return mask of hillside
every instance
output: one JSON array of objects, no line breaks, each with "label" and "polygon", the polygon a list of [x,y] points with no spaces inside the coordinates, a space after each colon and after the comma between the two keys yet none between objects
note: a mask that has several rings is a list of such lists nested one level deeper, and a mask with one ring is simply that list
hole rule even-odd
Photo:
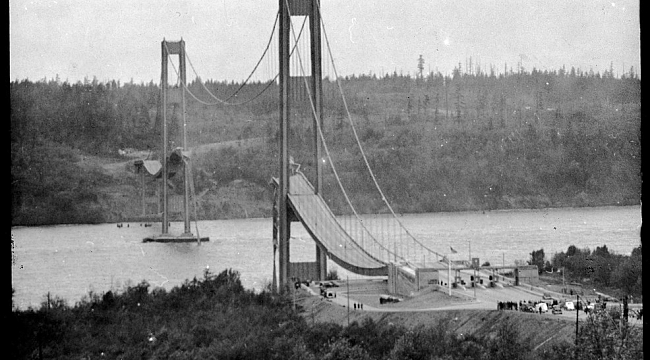
[{"label": "hillside", "polygon": [[[347,100],[347,110],[338,94],[338,85],[328,79],[324,82],[324,135],[336,169],[357,210],[363,214],[386,211],[361,158],[347,114],[349,110],[368,162],[393,209],[401,213],[498,209],[639,204],[641,191],[640,152],[640,80],[632,73],[616,79],[610,74],[583,73],[579,70],[534,71],[503,75],[455,73],[448,77],[433,73],[421,80],[395,74],[380,78],[365,76],[340,78]],[[124,166],[126,160],[118,152],[128,148],[156,157],[160,142],[159,87],[154,84],[11,82],[12,216],[13,225],[123,221],[137,215],[139,204],[139,183]],[[267,185],[270,178],[277,175],[277,88],[271,85],[269,92],[243,107],[209,106],[188,102],[187,133],[189,147],[197,150],[193,165],[196,194],[203,194],[197,217],[207,219],[270,215],[271,188]],[[290,138],[291,153],[309,177],[314,171],[310,145],[312,137],[309,105],[295,100]],[[330,159],[324,159],[324,193],[334,213],[349,213],[333,174]],[[179,104],[169,104],[169,148],[181,144],[181,113]],[[207,81],[205,85],[219,96],[228,96],[239,84]],[[265,84],[255,83],[243,88],[239,98],[253,97]],[[201,94],[201,85],[195,81],[188,85],[194,93]]]}]

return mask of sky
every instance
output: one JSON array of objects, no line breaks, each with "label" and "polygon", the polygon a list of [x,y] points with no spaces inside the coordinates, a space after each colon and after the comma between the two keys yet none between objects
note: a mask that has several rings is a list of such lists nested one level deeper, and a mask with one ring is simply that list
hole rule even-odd
[{"label": "sky", "polygon": [[[449,73],[460,63],[463,70],[469,57],[485,70],[492,64],[498,74],[506,65],[516,71],[518,62],[526,69],[555,70],[563,66],[603,73],[613,63],[614,72],[620,75],[632,67],[640,74],[639,1],[563,0],[418,0],[321,0],[321,13],[338,75],[401,73],[414,75],[417,70],[417,59],[422,54],[425,70]],[[10,81],[28,79],[33,81],[56,78],[73,82],[95,77],[100,81],[160,82],[161,40],[185,40],[188,58],[197,73],[188,66],[188,80],[197,74],[203,79],[242,81],[249,75],[262,54],[271,34],[279,2],[267,0],[168,1],[164,0],[10,0]],[[277,71],[277,44],[276,39],[252,79],[263,80],[273,77]],[[332,66],[323,64],[324,76],[333,74]],[[297,33],[301,22],[294,19]],[[178,64],[177,56],[171,58],[172,63]]]}]

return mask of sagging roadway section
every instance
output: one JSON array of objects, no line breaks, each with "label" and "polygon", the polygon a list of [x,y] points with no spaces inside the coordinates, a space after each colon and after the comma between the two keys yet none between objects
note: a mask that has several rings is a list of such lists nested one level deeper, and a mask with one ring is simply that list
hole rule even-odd
[{"label": "sagging roadway section", "polygon": [[[291,218],[301,222],[312,238],[317,244],[337,264],[343,268],[354,273],[367,276],[388,276],[388,265],[371,255],[358,244],[345,230],[340,224],[320,194],[316,194],[313,187],[301,172],[296,172],[289,178],[290,184],[288,198],[288,204],[292,214]],[[292,277],[303,277],[290,270]],[[277,186],[277,179],[273,178],[273,183]]]}]

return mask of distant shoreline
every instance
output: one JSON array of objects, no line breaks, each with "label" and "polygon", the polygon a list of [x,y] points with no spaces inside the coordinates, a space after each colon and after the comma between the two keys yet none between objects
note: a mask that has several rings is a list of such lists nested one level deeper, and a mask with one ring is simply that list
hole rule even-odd
[{"label": "distant shoreline", "polygon": [[[519,208],[497,209],[489,209],[483,210],[479,209],[469,210],[459,210],[431,212],[422,212],[396,213],[397,216],[426,214],[457,213],[465,212],[470,213],[474,213],[481,212],[485,213],[494,212],[501,212],[505,213],[510,212],[530,211],[553,210],[569,209],[604,208],[633,207],[641,207],[641,204],[627,204],[613,205],[608,205],[566,206],[535,208]],[[87,222],[71,223],[49,224],[12,224],[11,229],[25,227],[37,227],[60,226],[91,225],[125,223],[159,223],[161,219],[147,219],[140,217],[134,217],[130,218],[125,218],[121,220],[104,222]],[[198,221],[213,221],[226,220],[249,219],[270,219],[270,216],[261,216],[249,217],[231,216],[233,217],[215,218],[202,218]],[[170,218],[170,222],[176,222],[183,221],[183,218]],[[374,213],[358,213],[361,215],[371,215]]]}]

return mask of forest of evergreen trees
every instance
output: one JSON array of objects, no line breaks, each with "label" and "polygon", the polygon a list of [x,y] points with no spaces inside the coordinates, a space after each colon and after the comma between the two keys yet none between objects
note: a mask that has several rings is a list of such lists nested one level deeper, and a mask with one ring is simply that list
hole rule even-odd
[{"label": "forest of evergreen trees", "polygon": [[[563,68],[555,71],[520,70],[503,74],[479,72],[464,73],[459,65],[449,77],[436,72],[414,77],[399,74],[351,76],[339,79],[370,164],[388,199],[399,212],[445,211],[566,206],[622,205],[639,204],[641,188],[640,103],[641,81],[633,70],[617,78],[610,69],[603,74]],[[12,170],[12,224],[100,222],[106,219],[100,200],[103,187],[115,182],[96,169],[81,168],[79,158],[90,155],[116,159],[118,149],[158,150],[160,142],[160,89],[157,84],[86,81],[73,84],[56,79],[39,81],[19,80],[10,82]],[[278,89],[273,83],[265,93],[243,106],[205,105],[187,97],[188,138],[191,145],[259,137],[267,139],[265,147],[215,152],[196,162],[204,175],[196,180],[197,193],[215,181],[223,187],[236,177],[264,187],[271,176],[276,176]],[[334,80],[324,80],[324,133],[336,165],[361,212],[377,212],[383,206],[373,190],[353,139],[345,107]],[[310,107],[304,100],[294,99],[291,137],[292,152],[309,177],[312,168]],[[213,102],[203,87],[224,99],[240,87],[239,83],[195,80],[187,88],[204,102]],[[180,144],[180,104],[169,104],[170,147]],[[325,187],[335,212],[346,212],[327,166]],[[268,86],[259,82],[245,86],[236,98],[243,103]],[[209,217],[208,204],[199,216]]]}]

